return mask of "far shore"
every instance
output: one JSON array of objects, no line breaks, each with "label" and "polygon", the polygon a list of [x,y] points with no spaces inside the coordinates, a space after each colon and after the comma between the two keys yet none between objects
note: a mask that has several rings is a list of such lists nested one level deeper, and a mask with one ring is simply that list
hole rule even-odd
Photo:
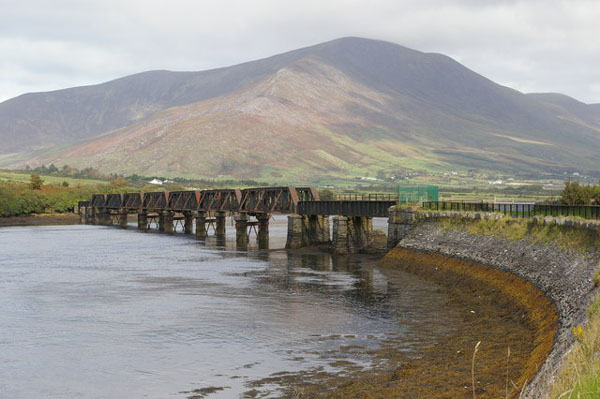
[{"label": "far shore", "polygon": [[0,227],[17,226],[31,226],[54,225],[66,225],[79,224],[79,215],[72,213],[50,213],[48,214],[42,214],[28,215],[5,217],[0,217]]}]

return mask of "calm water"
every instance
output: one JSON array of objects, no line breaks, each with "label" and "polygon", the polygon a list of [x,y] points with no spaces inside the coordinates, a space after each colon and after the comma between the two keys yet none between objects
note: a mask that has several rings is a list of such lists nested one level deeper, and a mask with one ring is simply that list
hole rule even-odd
[{"label": "calm water", "polygon": [[[233,230],[229,225],[227,246],[218,248],[210,238],[206,244],[182,235],[171,236],[99,226],[10,227],[0,229],[0,398],[187,398],[195,388],[223,387],[208,398],[236,398],[255,388],[254,382],[276,373],[321,370],[344,373],[333,361],[342,358],[362,367],[385,367],[364,353],[349,353],[344,347],[377,348],[385,339],[401,337],[407,353],[416,355],[459,321],[458,310],[445,308],[446,297],[434,285],[398,271],[377,268],[376,258],[360,256],[337,260],[326,254],[288,254],[283,250],[236,252],[231,245]],[[284,246],[285,223],[273,224],[271,248]],[[260,392],[275,397],[281,394],[276,383],[256,387]]]}]

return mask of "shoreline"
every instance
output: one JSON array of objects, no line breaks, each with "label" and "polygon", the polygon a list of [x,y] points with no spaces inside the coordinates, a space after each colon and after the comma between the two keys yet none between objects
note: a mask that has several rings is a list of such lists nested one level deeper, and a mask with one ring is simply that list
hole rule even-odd
[{"label": "shoreline", "polygon": [[80,224],[80,220],[79,215],[72,213],[51,213],[47,214],[41,214],[22,216],[0,217],[0,227],[29,226],[65,225],[69,225]]},{"label": "shoreline", "polygon": [[550,242],[541,242],[527,238],[511,239],[488,232],[482,229],[468,229],[468,226],[480,226],[476,223],[512,223],[510,219],[504,219],[500,222],[460,219],[461,215],[456,215],[451,218],[440,217],[421,220],[411,229],[395,248],[399,249],[440,255],[468,262],[474,262],[512,275],[530,283],[542,292],[558,309],[558,324],[553,346],[548,356],[541,358],[536,355],[539,361],[536,373],[526,387],[523,398],[544,398],[551,390],[551,383],[559,371],[566,354],[571,350],[575,341],[571,328],[585,323],[588,308],[598,290],[593,281],[593,277],[598,267],[600,255],[592,250],[583,251],[575,247],[566,248],[555,242],[557,235],[572,236],[578,232],[591,234],[598,239],[596,226],[590,230],[584,225],[580,227],[573,225],[565,226],[554,224],[549,220],[542,223],[532,222],[529,227],[533,233],[542,229],[549,229],[555,234]]}]

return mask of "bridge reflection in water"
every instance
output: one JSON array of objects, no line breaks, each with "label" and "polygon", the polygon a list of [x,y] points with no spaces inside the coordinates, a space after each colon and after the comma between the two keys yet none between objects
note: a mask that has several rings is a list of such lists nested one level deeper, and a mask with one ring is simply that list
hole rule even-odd
[{"label": "bridge reflection in water", "polygon": [[[185,234],[195,234],[196,238],[202,240],[212,233],[219,239],[225,238],[227,214],[234,217],[236,231],[236,244],[239,249],[247,248],[250,234],[256,233],[259,249],[267,249],[269,244],[269,221],[273,213],[289,215],[286,248],[291,249],[315,245],[331,245],[337,253],[357,252],[370,246],[374,240],[372,217],[387,217],[389,208],[397,203],[393,200],[366,200],[320,201],[317,190],[310,187],[261,187],[261,188],[160,192],[113,194],[94,194],[90,201],[80,201],[78,208],[82,223],[109,225],[116,224],[123,228],[127,227],[129,214],[137,214],[138,229],[145,230],[155,228],[164,233],[173,234],[179,224]],[[333,234],[331,234],[329,216],[333,216]]]}]

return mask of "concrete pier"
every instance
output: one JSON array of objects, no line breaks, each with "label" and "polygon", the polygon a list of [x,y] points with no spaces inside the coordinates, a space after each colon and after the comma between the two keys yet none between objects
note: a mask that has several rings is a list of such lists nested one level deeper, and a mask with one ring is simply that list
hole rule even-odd
[{"label": "concrete pier", "polygon": [[148,220],[147,215],[148,217],[147,211],[143,210],[139,211],[137,216],[138,218],[138,229],[143,230],[148,230],[149,226],[148,224]]},{"label": "concrete pier", "polygon": [[128,222],[128,211],[123,209],[122,208],[119,212],[119,226],[122,228],[127,228]]},{"label": "concrete pier", "polygon": [[111,215],[109,210],[103,209],[104,210],[100,210],[98,220],[99,218],[99,224],[104,225],[112,225],[112,220]]},{"label": "concrete pier", "polygon": [[335,253],[340,254],[355,253],[370,247],[373,243],[374,237],[373,231],[372,218],[368,217],[359,217],[335,216],[333,219],[333,231],[332,248]]},{"label": "concrete pier", "polygon": [[236,239],[236,246],[241,249],[242,248],[247,248],[248,244],[248,214],[244,212],[239,212],[235,217]]},{"label": "concrete pier", "polygon": [[307,246],[330,243],[330,232],[329,217],[325,215],[301,215],[293,214],[288,216],[288,233],[286,245],[286,249],[295,249]]},{"label": "concrete pier", "polygon": [[193,224],[194,220],[193,213],[188,211],[184,212],[183,211],[184,219],[184,233],[187,234],[192,234],[193,232]]},{"label": "concrete pier", "polygon": [[270,214],[257,214],[258,226],[258,230],[257,237],[258,245],[259,249],[269,249],[269,226]]},{"label": "concrete pier", "polygon": [[409,232],[414,226],[416,221],[415,208],[410,207],[404,208],[394,206],[389,208],[388,229],[387,248],[390,249],[394,248]]},{"label": "concrete pier", "polygon": [[163,224],[163,232],[168,234],[172,234],[175,232],[174,227],[174,222],[173,218],[174,216],[173,212],[165,211],[167,212],[163,212],[162,216]]},{"label": "concrete pier", "polygon": [[226,233],[226,212],[221,211],[217,211],[216,213],[215,211],[216,227],[216,236],[219,237],[225,237]]},{"label": "concrete pier", "polygon": [[205,240],[207,234],[206,227],[206,212],[201,211],[197,213],[196,218],[196,230],[195,235],[197,239]]}]

